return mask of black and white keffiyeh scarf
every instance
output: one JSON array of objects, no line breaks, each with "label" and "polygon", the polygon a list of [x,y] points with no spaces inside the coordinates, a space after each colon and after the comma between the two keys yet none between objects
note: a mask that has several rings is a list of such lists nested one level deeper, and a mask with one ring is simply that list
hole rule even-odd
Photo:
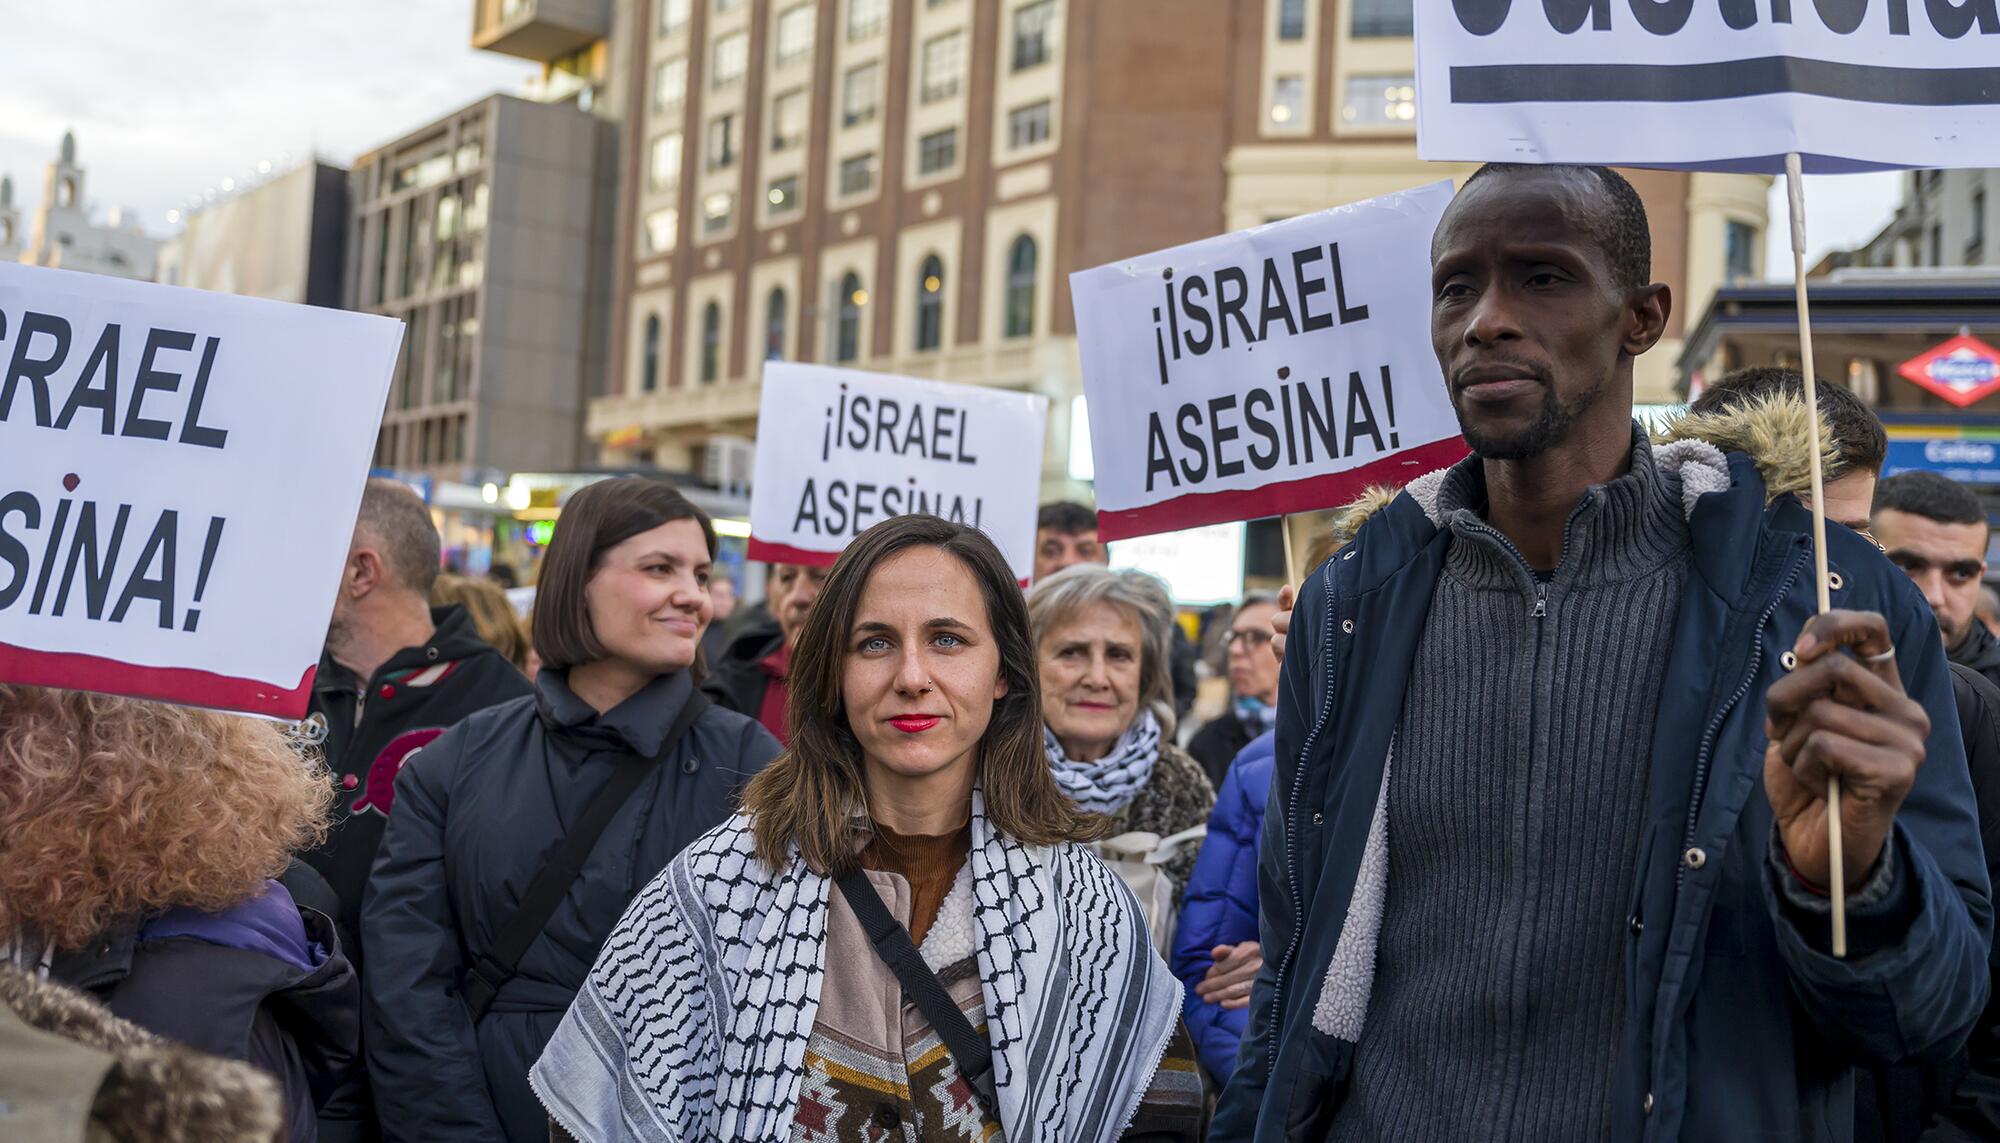
[{"label": "black and white keffiyeh scarf", "polygon": [[[633,901],[529,1079],[553,1118],[582,1143],[641,1140],[669,1143],[780,1143],[789,1138],[820,996],[831,883],[797,859],[775,874],[755,857],[749,818],[738,815],[695,842]],[[1135,1115],[1176,1028],[1182,988],[1148,943],[1145,917],[1122,881],[1078,846],[1029,847],[993,833],[974,790],[969,860],[979,967],[1004,1135],[1012,1143],[1113,1143]]]},{"label": "black and white keffiyeh scarf", "polygon": [[1045,749],[1056,783],[1079,808],[1090,813],[1115,814],[1130,804],[1151,778],[1160,755],[1161,728],[1155,714],[1144,708],[1106,756],[1086,763],[1069,758],[1053,732],[1044,726]]}]

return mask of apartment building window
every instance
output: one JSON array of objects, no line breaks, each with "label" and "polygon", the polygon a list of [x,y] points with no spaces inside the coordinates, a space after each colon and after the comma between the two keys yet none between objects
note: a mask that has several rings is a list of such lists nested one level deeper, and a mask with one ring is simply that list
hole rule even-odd
[{"label": "apartment building window", "polygon": [[836,332],[836,363],[850,363],[858,359],[861,313],[866,297],[857,275],[849,271],[841,280],[837,305]]},{"label": "apartment building window", "polygon": [[678,230],[678,208],[668,207],[649,212],[644,220],[645,249],[647,254],[654,255],[669,253],[676,247]]},{"label": "apartment building window", "polygon": [[881,31],[886,21],[887,0],[849,0],[847,14],[846,35],[849,42],[865,39]]},{"label": "apartment building window", "polygon": [[654,192],[663,192],[678,185],[682,166],[683,148],[683,135],[679,132],[673,132],[657,138],[651,146],[649,161],[649,188]]},{"label": "apartment building window", "polygon": [[873,153],[843,159],[840,169],[839,192],[843,197],[866,193],[874,187],[876,158]]},{"label": "apartment building window", "polygon": [[1984,245],[1986,229],[1986,210],[1987,198],[1985,188],[1981,187],[1971,193],[1970,235],[1965,248],[1967,266],[1978,266],[1984,263]]},{"label": "apartment building window", "polygon": [[786,292],[782,287],[772,289],[767,300],[765,330],[764,359],[768,361],[783,359],[788,311]]},{"label": "apartment building window", "polygon": [[798,180],[796,176],[788,176],[771,182],[767,191],[768,213],[772,215],[779,215],[795,209],[799,206],[798,187]]},{"label": "apartment building window", "polygon": [[1283,41],[1299,41],[1305,38],[1307,0],[1280,0],[1278,16],[1278,40]]},{"label": "apartment building window", "polygon": [[727,231],[732,223],[735,203],[735,194],[728,192],[715,192],[705,198],[703,204],[703,234],[712,235],[719,234]]},{"label": "apartment building window", "polygon": [[1758,231],[1754,226],[1734,220],[1726,222],[1725,241],[1726,278],[1731,282],[1746,281],[1755,276],[1755,249],[1758,239]]},{"label": "apartment building window", "polygon": [[920,98],[923,103],[931,103],[956,95],[960,89],[964,62],[963,44],[964,38],[961,32],[955,31],[932,38],[924,44],[922,53]]},{"label": "apartment building window", "polygon": [[1013,19],[1012,71],[1017,72],[1038,66],[1053,58],[1057,31],[1057,0],[1038,0],[1015,11]]},{"label": "apartment building window", "polygon": [[686,27],[691,17],[692,0],[662,0],[659,12],[658,30],[662,36],[674,34]]},{"label": "apartment building window", "polygon": [[1304,103],[1304,77],[1296,74],[1274,76],[1269,112],[1270,122],[1280,126],[1288,126],[1302,122]]},{"label": "apartment building window", "polygon": [[931,254],[922,264],[916,303],[916,322],[915,349],[920,352],[935,350],[940,347],[942,330],[943,270],[941,258]]},{"label": "apartment building window", "polygon": [[798,4],[779,15],[776,39],[777,63],[781,66],[797,62],[811,55],[817,14],[813,4]]},{"label": "apartment building window", "polygon": [[1942,266],[1942,224],[1934,223],[1929,230],[1928,241],[1928,260],[1925,264],[1932,267]]},{"label": "apartment building window", "polygon": [[713,171],[724,169],[733,165],[736,159],[736,116],[732,113],[717,116],[709,123],[706,159],[706,170]]},{"label": "apartment building window", "polygon": [[770,146],[772,151],[781,152],[796,148],[804,142],[807,125],[806,93],[802,88],[780,94],[773,102]]},{"label": "apartment building window", "polygon": [[1392,76],[1352,76],[1347,79],[1341,116],[1346,123],[1365,126],[1397,125],[1414,121],[1416,114],[1414,79],[1409,75]]},{"label": "apartment building window", "polygon": [[648,316],[645,326],[644,339],[644,352],[641,382],[642,392],[653,393],[658,387],[662,324],[658,314]]},{"label": "apartment building window", "polygon": [[655,68],[654,79],[653,109],[656,115],[678,115],[684,105],[687,74],[687,61],[683,56],[662,62]]},{"label": "apartment building window", "polygon": [[851,127],[873,120],[878,113],[879,64],[869,63],[848,70],[843,79],[842,108],[844,126]]},{"label": "apartment building window", "polygon": [[725,36],[717,40],[712,49],[711,88],[719,89],[741,81],[747,70],[748,58],[748,34],[740,31]]},{"label": "apartment building window", "polygon": [[956,163],[956,151],[957,129],[954,127],[932,132],[921,137],[919,141],[919,174],[927,175],[945,171]]},{"label": "apartment building window", "polygon": [[1032,237],[1024,234],[1017,237],[1011,246],[1008,260],[1005,294],[1005,319],[1004,336],[1008,338],[1031,337],[1034,329],[1038,258],[1037,244]]},{"label": "apartment building window", "polygon": [[701,337],[700,381],[705,384],[713,383],[718,379],[722,338],[720,306],[717,302],[709,301],[703,309]]},{"label": "apartment building window", "polygon": [[1051,136],[1051,104],[1049,100],[1043,100],[1036,103],[1012,110],[1008,119],[1008,145],[1010,149],[1019,149],[1046,142]]},{"label": "apartment building window", "polygon": [[1355,39],[1409,37],[1413,35],[1413,0],[1352,0],[1351,35]]}]

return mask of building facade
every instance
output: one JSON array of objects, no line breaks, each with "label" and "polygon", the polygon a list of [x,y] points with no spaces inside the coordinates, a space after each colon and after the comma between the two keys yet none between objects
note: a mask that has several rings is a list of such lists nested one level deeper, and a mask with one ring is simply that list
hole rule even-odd
[{"label": "building facade", "polygon": [[[637,0],[623,52],[632,71],[624,128],[613,365],[585,420],[590,446],[605,463],[649,462],[721,475],[747,467],[766,359],[810,361],[1041,392],[1052,399],[1045,493],[1088,495],[1069,475],[1071,399],[1082,391],[1067,278],[1073,271],[1239,228],[1470,172],[1417,160],[1410,0]],[[1672,285],[1677,305],[1667,344],[1640,362],[1639,400],[1667,400],[1685,319],[1728,279],[1760,277],[1769,180],[1752,176],[1630,172],[1653,217],[1656,277]]]},{"label": "building facade", "polygon": [[[79,163],[74,132],[65,133],[56,159],[46,168],[44,192],[35,214],[33,228],[18,256],[26,264],[97,273],[139,280],[152,280],[160,241],[147,234],[134,217],[123,209],[113,209],[102,224],[93,221],[86,193],[86,169]],[[0,206],[0,219],[13,217],[18,230],[18,218]],[[6,246],[4,235],[0,235],[0,246]]]},{"label": "building facade", "polygon": [[351,174],[345,285],[346,307],[394,316],[407,325],[376,451],[376,467],[477,485],[516,472],[558,472],[577,464],[583,394],[602,367],[608,282],[598,273],[610,241],[615,140],[611,126],[572,103],[541,103],[495,94],[358,158]]},{"label": "building facade", "polygon": [[162,245],[157,261],[157,281],[168,284],[319,306],[340,306],[349,210],[347,170],[313,160],[187,216],[182,231]]},{"label": "building facade", "polygon": [[18,261],[23,250],[24,238],[19,210],[14,201],[13,180],[8,176],[0,176],[0,261]]},{"label": "building facade", "polygon": [[1910,268],[1955,269],[2000,267],[2000,196],[2000,171],[1981,169],[1904,171],[1902,201],[1892,219],[1876,237],[1860,248],[1829,255],[1814,271],[1820,275],[1844,268],[1906,269]]}]

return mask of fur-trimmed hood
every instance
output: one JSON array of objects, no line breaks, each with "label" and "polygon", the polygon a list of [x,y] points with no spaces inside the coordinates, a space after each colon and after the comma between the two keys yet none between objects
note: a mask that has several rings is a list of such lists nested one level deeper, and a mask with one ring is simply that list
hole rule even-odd
[{"label": "fur-trimmed hood", "polygon": [[[114,1015],[84,994],[0,963],[0,1024],[0,1053],[81,1049],[97,1056],[105,1071],[89,1108],[89,1129],[82,1138],[98,1143],[145,1140],[149,1143],[282,1143],[285,1130],[277,1082],[253,1066],[208,1055],[170,1042]],[[0,1063],[0,1092],[12,1069]],[[37,1092],[14,1093],[26,1104]],[[0,1137],[6,1137],[6,1121],[0,1118]]]},{"label": "fur-trimmed hood", "polygon": [[[1809,411],[1802,398],[1773,394],[1721,412],[1697,414],[1683,411],[1650,436],[1662,469],[1680,473],[1686,490],[1686,508],[1691,512],[1698,496],[1728,486],[1726,453],[1741,452],[1753,459],[1763,479],[1768,501],[1786,494],[1805,492],[1810,488]],[[1349,543],[1370,518],[1406,491],[1420,501],[1435,523],[1436,490],[1447,470],[1439,470],[1418,478],[1405,487],[1372,486],[1336,512],[1332,533],[1336,549]],[[1838,454],[1828,426],[1822,421],[1819,434],[1825,479],[1837,477]]]}]

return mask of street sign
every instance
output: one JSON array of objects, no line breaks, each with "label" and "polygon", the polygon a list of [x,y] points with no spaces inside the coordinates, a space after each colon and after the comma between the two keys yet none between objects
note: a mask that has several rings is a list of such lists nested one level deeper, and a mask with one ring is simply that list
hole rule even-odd
[{"label": "street sign", "polygon": [[1890,438],[1882,476],[1887,477],[1910,471],[1927,471],[1939,473],[1957,482],[1978,485],[2000,485],[2000,441],[1951,438],[1907,439]]},{"label": "street sign", "polygon": [[1902,364],[1898,373],[1913,383],[1960,407],[1970,406],[1984,397],[2000,390],[2000,351],[1970,335],[1961,334]]}]

